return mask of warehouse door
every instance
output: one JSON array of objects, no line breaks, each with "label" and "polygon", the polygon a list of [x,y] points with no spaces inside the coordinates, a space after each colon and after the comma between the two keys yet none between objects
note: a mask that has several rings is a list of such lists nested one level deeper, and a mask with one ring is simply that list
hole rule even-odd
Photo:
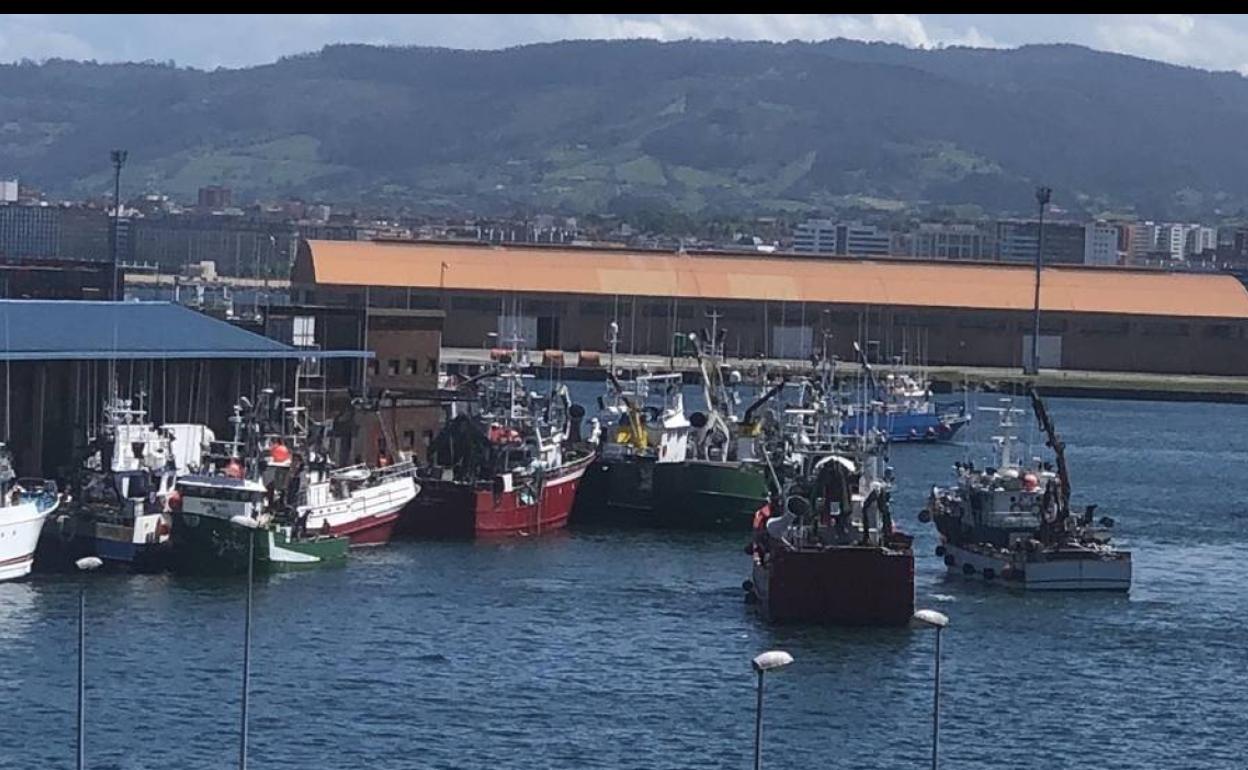
[{"label": "warehouse door", "polygon": [[[1041,334],[1038,348],[1039,364],[1041,368],[1058,369],[1062,368],[1062,340],[1061,335],[1049,335]],[[1023,339],[1021,361],[1028,365],[1031,357],[1032,334],[1024,334]]]},{"label": "warehouse door", "polygon": [[811,326],[776,326],[772,328],[771,355],[776,358],[785,359],[804,359],[810,356],[812,348],[813,331]]},{"label": "warehouse door", "polygon": [[556,316],[541,316],[536,319],[536,348],[542,350],[560,349],[560,318]]}]

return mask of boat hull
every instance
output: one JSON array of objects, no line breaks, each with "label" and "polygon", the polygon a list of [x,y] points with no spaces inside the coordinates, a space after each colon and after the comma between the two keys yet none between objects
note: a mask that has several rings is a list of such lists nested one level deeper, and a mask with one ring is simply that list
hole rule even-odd
[{"label": "boat hull", "polygon": [[885,432],[890,443],[936,443],[953,441],[961,429],[970,421],[969,417],[957,414],[923,413],[901,413],[882,415],[860,415],[845,422],[842,429],[850,436],[861,435],[864,428],[873,428]]},{"label": "boat hull", "polygon": [[580,481],[594,458],[588,455],[565,465],[546,475],[542,482],[540,494],[534,495],[522,480],[517,480],[511,490],[504,490],[500,484],[482,485],[435,479],[420,480],[421,492],[405,509],[398,528],[398,534],[424,538],[482,538],[533,535],[564,529],[568,522]]},{"label": "boat hull", "polygon": [[1028,554],[1021,555],[1002,550],[945,543],[943,553],[948,572],[984,581],[1002,583],[1010,587],[1030,591],[1129,592],[1132,578],[1132,562],[1130,553],[1097,554],[1081,552],[1064,552]]},{"label": "boat hull", "polygon": [[141,514],[132,525],[113,517],[100,518],[98,511],[80,509],[51,519],[45,525],[39,545],[40,570],[46,567],[56,570],[72,569],[74,561],[85,556],[97,556],[113,567],[136,572],[156,572],[167,568],[170,555],[169,529],[170,517],[166,514]]},{"label": "boat hull", "polygon": [[349,547],[349,538],[329,536],[290,538],[289,528],[266,528],[251,530],[239,527],[228,520],[204,515],[181,513],[174,516],[172,562],[175,571],[193,574],[241,573],[247,571],[248,538],[254,538],[254,568],[263,571],[279,571],[315,567],[344,561]]},{"label": "boat hull", "polygon": [[870,546],[841,546],[821,549],[773,549],[765,562],[756,559],[749,588],[763,616],[771,622],[855,626],[903,626],[909,623],[914,613],[914,559],[912,550]]},{"label": "boat hull", "polygon": [[578,496],[576,518],[578,523],[680,530],[746,532],[751,528],[754,514],[767,500],[768,488],[761,470],[740,464],[697,461],[658,463],[650,459],[628,458],[599,461],[587,474],[582,496]]},{"label": "boat hull", "polygon": [[30,573],[33,567],[40,534],[48,513],[40,510],[32,501],[17,505],[0,508],[0,582],[24,577]]},{"label": "boat hull", "polygon": [[311,508],[307,518],[307,531],[349,538],[351,547],[384,545],[391,539],[401,514],[405,508],[418,494],[420,490],[412,476],[402,476],[390,479],[379,485],[365,489],[348,499],[333,502]]},{"label": "boat hull", "polygon": [[348,538],[351,547],[361,547],[385,545],[390,541],[401,513],[401,509],[382,515],[371,516],[365,519],[359,519],[343,525],[329,528],[329,534]]}]

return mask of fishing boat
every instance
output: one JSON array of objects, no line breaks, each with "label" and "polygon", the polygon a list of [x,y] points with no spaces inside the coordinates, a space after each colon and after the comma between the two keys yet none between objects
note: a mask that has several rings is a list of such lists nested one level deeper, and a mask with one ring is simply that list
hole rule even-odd
[{"label": "fishing boat", "polygon": [[612,389],[601,410],[602,437],[599,446],[600,459],[588,474],[584,497],[577,502],[577,522],[676,530],[747,531],[754,512],[766,501],[768,492],[766,470],[756,448],[761,431],[762,406],[778,392],[778,387],[769,389],[738,417],[740,373],[726,370],[719,356],[718,329],[713,326],[711,332],[680,339],[698,360],[707,410],[685,416],[680,374],[639,375],[630,389],[609,374]]},{"label": "fishing boat", "polygon": [[0,443],[0,582],[25,577],[31,572],[39,539],[45,520],[57,510],[61,497],[54,482],[41,479],[16,479],[11,452]]},{"label": "fishing boat", "polygon": [[894,526],[891,504],[894,474],[886,459],[887,438],[875,431],[858,436],[844,435],[840,398],[831,385],[835,374],[827,364],[819,375],[787,383],[784,392],[768,406],[765,430],[768,471],[772,473],[774,493],[770,502],[755,514],[753,540],[746,550],[752,557],[751,577],[743,584],[748,597],[769,621],[838,625],[900,626],[908,623],[914,611],[914,560],[911,537]]},{"label": "fishing boat", "polygon": [[74,504],[66,513],[48,522],[49,537],[65,545],[61,551],[75,556],[91,554],[141,571],[163,568],[171,531],[170,498],[179,475],[197,472],[203,468],[204,454],[215,437],[205,425],[190,424],[155,425],[148,421],[140,393],[135,402],[114,393],[104,406],[102,426],[88,441],[88,452],[74,484]]},{"label": "fishing boat", "polygon": [[690,436],[693,427],[684,411],[681,374],[641,374],[626,386],[609,372],[610,394],[600,401],[600,409],[589,430],[590,444],[598,447],[598,459],[586,473],[578,492],[573,517],[578,524],[642,524],[654,514],[656,498],[656,475],[670,476],[657,466],[684,463],[691,455]]},{"label": "fishing boat", "polygon": [[420,492],[421,487],[415,482],[417,467],[410,461],[375,468],[360,464],[343,468],[329,468],[324,460],[314,457],[301,482],[303,493],[296,505],[296,513],[309,530],[348,537],[353,547],[383,545],[389,542],[402,511]]},{"label": "fishing boat", "polygon": [[884,373],[882,377],[876,373],[859,345],[854,345],[862,367],[862,382],[865,387],[867,408],[862,408],[855,403],[858,399],[856,395],[850,395],[843,411],[844,422],[843,429],[847,435],[861,435],[873,431],[882,431],[890,443],[924,443],[953,441],[971,419],[964,402],[939,403],[934,397],[930,381],[917,374],[901,370]]},{"label": "fishing boat", "polygon": [[682,462],[655,466],[655,503],[652,524],[660,528],[748,532],[755,512],[767,501],[769,492],[766,459],[761,450],[763,431],[764,408],[784,387],[783,379],[773,384],[763,382],[762,391],[738,416],[737,410],[743,402],[738,387],[743,382],[740,373],[725,366],[722,359],[724,331],[716,326],[716,314],[711,314],[712,328],[687,337],[688,349],[696,359],[701,377],[706,411],[693,413],[690,417],[692,427],[689,456]]},{"label": "fishing boat", "polygon": [[594,453],[576,439],[575,408],[571,403],[566,386],[556,385],[544,396],[527,387],[535,377],[522,365],[526,358],[516,337],[511,352],[485,371],[457,386],[466,401],[453,403],[449,420],[432,443],[431,461],[419,478],[421,493],[404,511],[397,532],[414,537],[451,538],[534,536],[565,528],[583,475],[594,459]]},{"label": "fishing boat", "polygon": [[1028,393],[1034,413],[1056,462],[1038,462],[1030,467],[1019,460],[1014,417],[1023,412],[1008,402],[999,409],[1001,434],[992,438],[999,452],[993,467],[977,468],[971,462],[955,464],[956,482],[952,487],[934,487],[919,520],[934,522],[942,541],[937,550],[950,572],[1031,591],[1129,591],[1132,577],[1132,555],[1113,546],[1110,531],[1114,522],[1106,516],[1094,522],[1096,505],[1089,505],[1078,517],[1070,512],[1071,482],[1063,445],[1041,396],[1033,389]]},{"label": "fishing boat", "polygon": [[327,519],[320,530],[312,530],[290,501],[292,453],[286,444],[267,435],[256,411],[247,399],[241,399],[231,420],[235,430],[233,441],[224,443],[227,453],[213,472],[183,476],[177,480],[177,493],[173,502],[172,563],[176,571],[195,573],[233,573],[247,570],[249,552],[254,554],[254,567],[265,570],[296,569],[340,562],[346,559],[350,539],[328,531]]},{"label": "fishing boat", "polygon": [[[652,525],[656,517],[656,501],[667,497],[663,491],[679,474],[657,466],[681,465],[693,456],[691,437],[694,428],[684,409],[683,376],[678,373],[643,373],[624,383],[615,372],[615,358],[618,341],[618,325],[612,322],[608,339],[610,355],[606,378],[607,392],[598,398],[598,414],[590,421],[588,444],[597,448],[597,460],[586,473],[577,494],[573,517],[577,524]],[[662,479],[656,487],[656,477]]]}]

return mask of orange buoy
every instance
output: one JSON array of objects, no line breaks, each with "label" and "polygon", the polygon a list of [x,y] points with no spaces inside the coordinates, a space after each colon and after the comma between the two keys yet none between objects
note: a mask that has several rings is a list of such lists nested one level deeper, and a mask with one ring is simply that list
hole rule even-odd
[{"label": "orange buoy", "polygon": [[283,463],[288,462],[291,458],[291,453],[288,447],[279,442],[273,445],[270,450],[270,459],[276,463]]},{"label": "orange buoy", "polygon": [[1026,491],[1034,491],[1038,488],[1039,484],[1037,476],[1033,473],[1028,472],[1023,477],[1023,489]]},{"label": "orange buoy", "polygon": [[225,476],[232,478],[239,479],[243,478],[243,466],[235,459],[231,459],[225,469]]}]

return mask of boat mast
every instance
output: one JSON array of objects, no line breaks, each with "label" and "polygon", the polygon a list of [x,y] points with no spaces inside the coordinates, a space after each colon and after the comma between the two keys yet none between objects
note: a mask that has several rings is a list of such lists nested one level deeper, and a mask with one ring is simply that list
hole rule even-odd
[{"label": "boat mast", "polygon": [[1036,418],[1045,434],[1047,445],[1054,451],[1060,490],[1060,500],[1061,512],[1068,515],[1070,510],[1069,505],[1071,493],[1071,487],[1067,464],[1064,453],[1064,443],[1060,438],[1044,403],[1035,388],[1031,387],[1028,391]]},{"label": "boat mast", "polygon": [[619,339],[619,326],[617,321],[613,319],[608,328],[608,342],[610,347],[609,360],[609,369],[613,374],[615,370],[615,363]]}]

